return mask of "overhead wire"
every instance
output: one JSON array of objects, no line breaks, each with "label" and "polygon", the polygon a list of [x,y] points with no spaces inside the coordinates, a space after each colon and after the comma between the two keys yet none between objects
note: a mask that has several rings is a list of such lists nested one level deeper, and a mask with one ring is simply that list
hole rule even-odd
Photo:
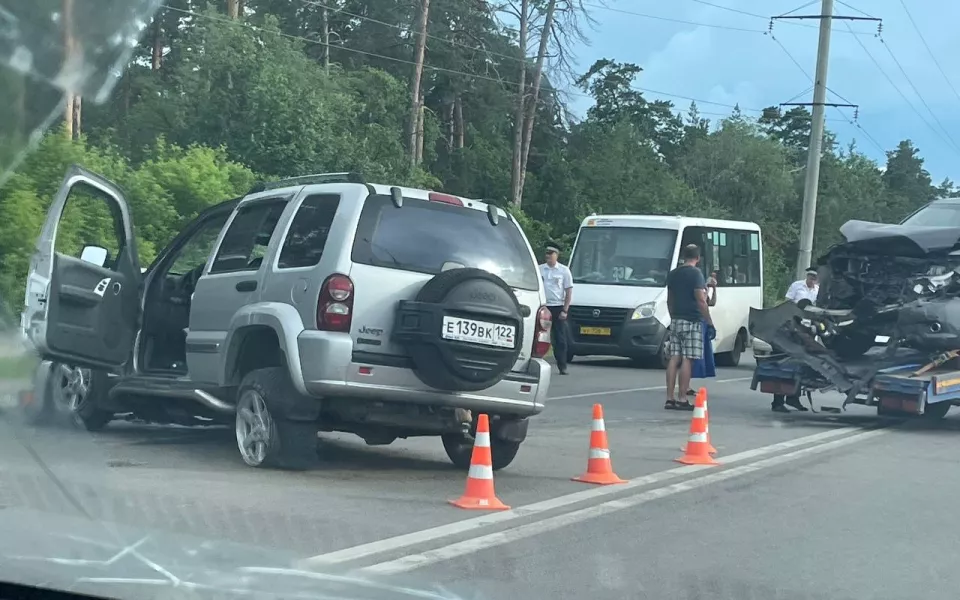
[{"label": "overhead wire", "polygon": [[[387,22],[371,17],[354,13],[337,7],[333,7],[316,0],[298,0],[304,4],[323,8],[337,14],[342,14],[363,21],[375,23],[383,26],[403,31],[409,29],[404,26]],[[518,62],[525,62],[524,58],[514,55],[510,55],[484,49],[473,45],[428,33],[424,36],[429,39],[438,41],[452,45],[478,51],[491,56],[495,56]],[[419,36],[419,32],[413,34]]]},{"label": "overhead wire", "polygon": [[682,19],[654,15],[618,8],[598,4],[584,3],[584,6],[588,6],[592,8],[649,19],[688,25],[748,33],[757,33],[761,34],[765,33],[763,29],[758,29],[723,25],[713,24]]},{"label": "overhead wire", "polygon": [[[936,127],[934,127],[915,105],[879,62],[873,54],[859,38],[855,38],[857,43],[875,66],[903,100],[924,124],[939,138],[947,145],[951,147],[951,144]],[[844,23],[846,27],[849,28],[849,24]],[[957,150],[954,144],[953,149]]]},{"label": "overhead wire", "polygon": [[[349,52],[402,64],[415,65],[414,61],[397,57],[388,56],[363,50],[323,42],[318,40],[264,28],[228,18],[164,5],[162,9],[179,13],[198,18],[222,22],[246,28],[259,33],[268,33],[316,45],[325,46],[335,50]],[[745,107],[740,105],[713,101],[682,94],[642,87],[634,85],[633,90],[665,97],[686,100],[701,104],[753,112],[762,113],[762,109]],[[494,77],[425,64],[424,70],[439,72],[483,80],[518,88],[520,83]],[[564,93],[594,99],[592,95],[571,90],[553,90],[557,93]]]},{"label": "overhead wire", "polygon": [[949,141],[948,143],[953,145],[953,148],[960,153],[960,147],[937,116],[910,77],[888,44],[881,35],[877,37],[897,67],[900,72],[923,106],[924,106],[940,129]]},{"label": "overhead wire", "polygon": [[951,81],[940,64],[914,19],[907,6],[904,0],[899,0],[913,28],[916,32],[937,69],[957,98],[960,100],[960,93]]},{"label": "overhead wire", "polygon": [[[881,155],[885,154],[885,149],[858,121],[852,120],[838,107],[832,107],[850,126],[854,127],[863,133],[864,137],[875,146]],[[815,84],[815,80],[784,45],[771,33],[770,37],[781,49],[793,63],[811,82]],[[835,94],[849,104],[853,104],[838,94]]]}]

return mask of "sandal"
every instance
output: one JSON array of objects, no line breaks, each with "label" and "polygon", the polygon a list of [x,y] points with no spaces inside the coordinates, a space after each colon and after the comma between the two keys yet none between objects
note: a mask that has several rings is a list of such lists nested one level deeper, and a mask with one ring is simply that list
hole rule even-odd
[{"label": "sandal", "polygon": [[685,400],[681,402],[676,402],[675,410],[694,411],[694,405]]},{"label": "sandal", "polygon": [[674,400],[667,400],[664,406],[664,409],[669,410],[676,410],[678,407],[678,403]]}]

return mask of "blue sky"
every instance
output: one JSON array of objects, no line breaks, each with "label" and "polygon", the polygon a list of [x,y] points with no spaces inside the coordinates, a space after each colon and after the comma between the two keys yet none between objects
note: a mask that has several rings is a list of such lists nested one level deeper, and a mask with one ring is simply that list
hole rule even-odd
[{"label": "blue sky", "polygon": [[[698,102],[701,112],[728,113],[728,105],[739,103],[746,115],[757,116],[756,108],[787,102],[813,85],[778,44],[778,40],[811,77],[814,73],[818,34],[816,20],[774,22],[773,37],[766,35],[769,20],[707,5],[712,4],[762,16],[782,14],[804,5],[806,0],[607,0],[605,9],[597,2],[583,0],[597,24],[587,32],[591,45],[577,49],[577,61],[583,71],[599,57],[635,63],[644,69],[636,83],[638,87],[717,103]],[[866,22],[834,22],[827,86],[838,93],[828,93],[828,102],[859,104],[858,128],[848,123],[836,109],[827,109],[827,125],[845,144],[854,138],[859,149],[882,164],[886,157],[869,136],[884,150],[893,149],[901,139],[910,138],[919,149],[936,184],[946,176],[960,183],[960,67],[955,57],[960,55],[960,38],[955,33],[960,17],[960,2],[948,0],[902,0],[951,84],[941,74],[899,0],[847,0],[846,5],[835,1],[835,15],[869,15],[883,19],[882,40],[875,36],[877,24]],[[585,97],[571,97],[573,112],[582,115],[590,103]],[[647,97],[669,99],[685,110],[690,100],[649,93]],[[819,0],[792,14],[819,14]],[[920,96],[913,89],[886,48],[901,65]],[[882,67],[882,73],[857,41],[858,39]],[[812,102],[811,91],[792,101]],[[909,104],[884,75],[884,71],[909,100]],[[841,109],[848,119],[853,120],[853,109]],[[850,35],[848,25],[864,35]]]}]

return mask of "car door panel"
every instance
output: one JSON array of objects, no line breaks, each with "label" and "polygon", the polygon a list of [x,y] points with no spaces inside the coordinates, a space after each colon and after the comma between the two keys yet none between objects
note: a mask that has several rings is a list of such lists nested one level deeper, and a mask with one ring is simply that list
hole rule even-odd
[{"label": "car door panel", "polygon": [[[49,210],[31,262],[23,319],[24,331],[43,358],[79,366],[100,367],[116,367],[126,362],[131,352],[138,322],[139,285],[141,275],[129,208],[118,188],[108,181],[78,166],[69,169]],[[82,193],[105,203],[107,219],[111,225],[117,248],[116,257],[107,265],[98,265],[57,250],[57,236],[67,234],[61,225],[68,201]]]},{"label": "car door panel", "polygon": [[[226,222],[202,275],[197,282],[190,310],[189,325],[186,341],[186,358],[191,380],[220,386],[224,377],[223,358],[226,354],[225,341],[234,324],[234,317],[243,307],[257,301],[261,292],[261,281],[278,244],[276,230],[285,231],[284,215],[290,194],[274,194],[242,202]],[[255,247],[266,253],[252,260],[250,253]]]}]

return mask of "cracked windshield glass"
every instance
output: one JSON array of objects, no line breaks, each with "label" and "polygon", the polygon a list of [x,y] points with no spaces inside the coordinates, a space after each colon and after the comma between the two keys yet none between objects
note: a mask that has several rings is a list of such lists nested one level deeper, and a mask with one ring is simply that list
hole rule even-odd
[{"label": "cracked windshield glass", "polygon": [[959,41],[951,33],[960,5],[946,0],[674,0],[0,0],[0,598],[107,598],[570,599],[956,600],[955,535],[945,522],[960,491],[950,456],[960,431],[960,282],[960,96]]}]

